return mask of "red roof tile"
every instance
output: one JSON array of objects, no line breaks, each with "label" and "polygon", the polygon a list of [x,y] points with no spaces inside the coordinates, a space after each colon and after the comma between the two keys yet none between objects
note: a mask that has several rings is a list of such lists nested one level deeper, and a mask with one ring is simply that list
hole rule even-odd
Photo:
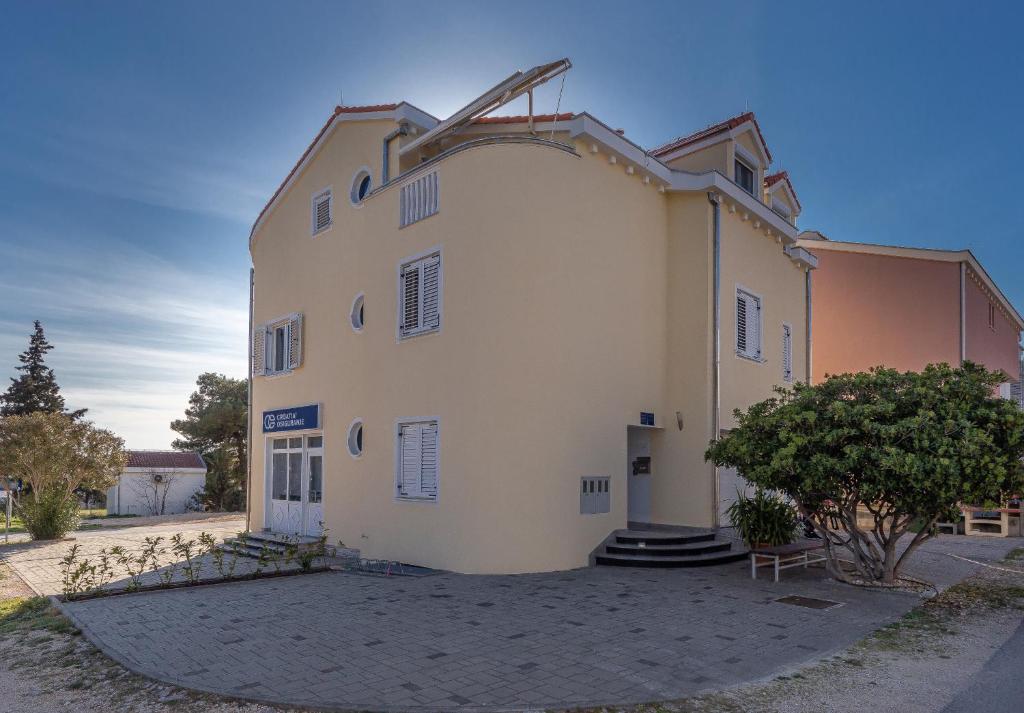
[{"label": "red roof tile", "polygon": [[802,210],[800,202],[798,198],[794,187],[787,171],[783,171],[766,176],[764,180],[764,184],[766,187],[770,187],[781,181],[785,181],[793,197],[797,204],[797,209]]},{"label": "red roof tile", "polygon": [[367,113],[383,111],[394,111],[399,105],[395,103],[389,104],[366,105],[358,106],[337,106],[335,112],[337,114],[346,113]]},{"label": "red roof tile", "polygon": [[[492,116],[482,117],[474,120],[473,124],[509,124],[526,123],[529,119],[528,115],[514,115],[512,116]],[[535,123],[558,121],[566,121],[572,119],[575,115],[571,112],[566,113],[552,114],[542,114],[534,115],[534,119]]]},{"label": "red roof tile", "polygon": [[193,452],[171,451],[138,451],[132,450],[127,452],[128,458],[126,467],[133,468],[179,468],[183,469],[192,468],[206,469],[206,465],[199,453]]},{"label": "red roof tile", "polygon": [[764,139],[753,111],[742,114],[713,125],[692,134],[678,138],[660,147],[653,149],[650,153],[655,156],[663,155],[670,152],[705,139],[733,129],[748,121],[752,122],[770,163],[771,159],[771,154]]}]

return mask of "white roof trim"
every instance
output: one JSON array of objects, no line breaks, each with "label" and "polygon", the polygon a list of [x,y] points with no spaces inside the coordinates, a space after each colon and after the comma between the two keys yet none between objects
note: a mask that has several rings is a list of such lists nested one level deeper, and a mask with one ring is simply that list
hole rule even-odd
[{"label": "white roof trim", "polygon": [[794,192],[790,187],[788,180],[782,179],[767,188],[767,193],[769,197],[781,190],[785,192],[792,207],[795,215],[797,215],[802,212],[800,203],[796,197]]},{"label": "white roof trim", "polygon": [[667,154],[657,157],[660,161],[668,163],[677,158],[691,154],[729,140],[735,140],[740,134],[750,131],[755,139],[754,143],[758,150],[759,158],[764,168],[770,165],[766,148],[753,121],[749,120],[732,129],[711,135],[692,144],[680,147]]}]

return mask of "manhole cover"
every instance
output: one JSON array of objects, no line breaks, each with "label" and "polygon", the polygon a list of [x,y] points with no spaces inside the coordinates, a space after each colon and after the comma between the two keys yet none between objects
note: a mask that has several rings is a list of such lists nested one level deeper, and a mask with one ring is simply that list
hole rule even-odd
[{"label": "manhole cover", "polygon": [[780,598],[774,601],[781,603],[813,609],[826,609],[842,605],[841,603],[822,599],[792,595]]}]

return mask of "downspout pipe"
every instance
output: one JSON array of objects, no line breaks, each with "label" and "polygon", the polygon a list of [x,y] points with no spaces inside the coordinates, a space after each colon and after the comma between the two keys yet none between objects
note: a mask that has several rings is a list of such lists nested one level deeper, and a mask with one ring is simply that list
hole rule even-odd
[{"label": "downspout pipe", "polygon": [[[720,195],[708,191],[707,196],[713,210],[713,239],[712,243],[713,259],[713,341],[712,372],[712,440],[718,440],[721,432],[721,385],[720,381],[721,367],[721,302],[720,298],[721,288],[721,276]],[[713,527],[720,527],[719,505],[720,501],[720,487],[718,473],[718,466],[713,466]]]},{"label": "downspout pipe", "polygon": [[249,282],[248,346],[247,350],[248,356],[247,409],[247,428],[246,445],[247,449],[246,460],[247,467],[246,476],[246,509],[245,532],[251,531],[251,506],[252,456],[253,452],[252,435],[253,403],[253,349],[254,269],[250,267]]},{"label": "downspout pipe", "polygon": [[960,325],[960,365],[962,366],[966,359],[966,278],[967,262],[961,262],[959,283],[960,291]]},{"label": "downspout pipe", "polygon": [[389,160],[389,149],[391,141],[400,136],[407,136],[409,132],[408,124],[402,122],[399,127],[385,136],[383,140],[382,153],[382,161],[381,186],[385,185],[390,181]]},{"label": "downspout pipe", "polygon": [[805,335],[806,333],[805,346],[806,382],[809,386],[813,380],[812,359],[813,308],[812,301],[812,290],[813,284],[811,268],[805,268],[805,298],[806,312],[805,316],[806,322]]}]

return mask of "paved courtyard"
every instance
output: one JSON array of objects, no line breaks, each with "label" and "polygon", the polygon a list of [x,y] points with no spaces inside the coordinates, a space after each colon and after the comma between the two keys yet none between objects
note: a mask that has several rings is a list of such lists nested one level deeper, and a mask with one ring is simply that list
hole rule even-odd
[{"label": "paved courtyard", "polygon": [[[197,539],[201,532],[211,533],[219,542],[235,535],[245,527],[244,517],[234,513],[225,515],[194,514],[148,518],[117,518],[121,527],[106,522],[100,528],[73,532],[66,540],[38,543],[21,543],[0,547],[0,557],[13,567],[27,584],[38,593],[46,595],[59,594],[63,591],[60,561],[74,544],[79,545],[81,559],[88,558],[95,562],[99,551],[119,545],[136,554],[142,547],[145,537],[163,537],[162,547],[169,547],[170,536],[181,533],[186,541]],[[142,581],[144,585],[158,583],[160,572],[147,572]],[[252,565],[252,559],[239,560],[235,573],[244,574]],[[216,575],[215,567],[208,561],[203,568],[202,579]],[[130,580],[123,574],[111,583],[111,588],[125,587]],[[171,560],[167,552],[160,562],[166,564]],[[185,576],[178,572],[173,580],[180,581]]]},{"label": "paved courtyard", "polygon": [[[826,580],[821,569],[787,571],[782,582],[751,581],[744,562],[722,567],[686,570],[590,568],[558,573],[510,576],[437,575],[419,578],[371,576],[337,572],[104,598],[64,605],[67,612],[101,649],[131,669],[169,683],[231,696],[324,709],[427,711],[515,710],[630,703],[679,698],[769,676],[840,650],[920,603],[916,595],[855,589]],[[948,587],[978,567],[952,555],[980,561],[999,561],[1020,540],[944,537],[925,546],[908,572]],[[792,594],[829,599],[842,605],[818,611],[776,601]]]}]

